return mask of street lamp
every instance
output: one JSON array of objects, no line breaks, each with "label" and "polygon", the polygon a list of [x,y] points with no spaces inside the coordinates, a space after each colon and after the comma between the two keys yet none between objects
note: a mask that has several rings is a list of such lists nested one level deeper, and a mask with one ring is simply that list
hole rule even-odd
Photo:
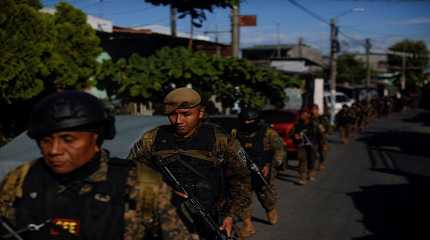
[{"label": "street lamp", "polygon": [[330,95],[331,103],[330,122],[333,126],[335,118],[336,93],[336,82],[337,64],[336,66],[337,58],[337,53],[339,50],[339,45],[337,39],[338,32],[338,28],[336,25],[336,20],[343,16],[353,12],[362,12],[366,10],[363,8],[354,7],[337,15],[330,20],[330,26],[331,30],[330,37],[331,42],[330,61]]}]

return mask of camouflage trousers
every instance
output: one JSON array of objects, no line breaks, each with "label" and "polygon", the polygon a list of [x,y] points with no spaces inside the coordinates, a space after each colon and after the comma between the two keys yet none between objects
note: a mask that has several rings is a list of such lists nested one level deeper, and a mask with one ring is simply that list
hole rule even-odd
[{"label": "camouflage trousers", "polygon": [[346,125],[339,126],[340,135],[342,143],[347,143],[349,141],[350,133],[350,127],[349,125],[350,124]]},{"label": "camouflage trousers", "polygon": [[309,173],[315,169],[315,167],[317,159],[317,151],[311,147],[309,146],[305,146],[307,147],[302,147],[298,148],[297,156],[299,163],[299,174],[301,178],[306,178]]},{"label": "camouflage trousers", "polygon": [[324,163],[326,161],[328,153],[328,145],[329,144],[326,143],[318,145],[318,156],[319,164]]},{"label": "camouflage trousers", "polygon": [[[276,169],[272,166],[271,172],[270,172],[269,176],[265,177],[270,186],[270,191],[267,187],[261,186],[260,180],[255,177],[252,177],[252,185],[257,198],[260,203],[265,210],[266,212],[271,210],[274,209],[278,199],[278,194],[274,184],[273,183],[276,176]],[[244,209],[241,218],[243,219],[252,217],[253,205],[255,204],[251,203],[249,206]],[[251,196],[251,200],[253,199]]]}]

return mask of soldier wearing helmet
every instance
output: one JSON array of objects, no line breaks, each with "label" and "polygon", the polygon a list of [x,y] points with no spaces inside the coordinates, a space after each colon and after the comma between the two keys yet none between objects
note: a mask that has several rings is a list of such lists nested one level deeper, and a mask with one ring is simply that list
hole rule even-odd
[{"label": "soldier wearing helmet", "polygon": [[[258,110],[253,108],[246,108],[241,111],[238,116],[239,120],[239,127],[231,131],[232,138],[237,138],[251,159],[258,167],[270,185],[270,189],[263,187],[261,182],[253,175],[251,175],[252,185],[259,201],[265,210],[267,219],[272,224],[276,224],[278,220],[278,215],[275,207],[278,197],[275,189],[274,182],[276,175],[276,168],[284,163],[286,153],[284,149],[283,141],[274,129],[260,119],[260,114]],[[244,225],[239,234],[243,237],[248,237],[256,233],[255,228],[252,222],[252,208],[250,205],[243,213],[242,217]]]},{"label": "soldier wearing helmet", "polygon": [[[152,239],[156,237],[163,239],[185,239],[189,234],[170,203],[171,190],[154,171],[144,165],[135,166],[131,161],[110,157],[108,152],[102,148],[103,140],[113,139],[115,135],[114,117],[108,114],[100,100],[89,94],[76,91],[64,91],[50,95],[35,105],[30,117],[28,136],[36,141],[41,153],[41,158],[25,163],[9,173],[0,186],[0,215],[20,234],[12,236],[24,239],[136,239]],[[8,233],[1,229],[1,236],[10,235],[12,231]]]},{"label": "soldier wearing helmet", "polygon": [[351,119],[350,108],[345,104],[343,104],[341,110],[336,114],[335,121],[336,126],[339,130],[341,141],[344,145],[345,144],[349,142],[350,134]]},{"label": "soldier wearing helmet", "polygon": [[[231,236],[234,224],[234,220],[250,202],[250,178],[245,159],[240,154],[242,150],[238,141],[230,138],[218,125],[203,122],[205,108],[200,94],[191,88],[182,87],[173,90],[164,97],[164,112],[171,124],[160,126],[145,133],[134,145],[129,154],[129,158],[139,162],[145,162],[156,167],[161,160],[172,174],[178,180],[188,193],[195,197],[209,213],[211,217],[227,236]],[[182,212],[183,218],[195,238],[200,239],[216,239],[215,235],[193,210],[188,208],[185,203],[186,197],[179,191],[175,200],[177,208]]]},{"label": "soldier wearing helmet", "polygon": [[322,132],[317,122],[312,118],[311,113],[309,108],[305,107],[300,112],[299,120],[295,123],[293,128],[290,133],[293,139],[293,143],[298,146],[297,157],[299,164],[299,179],[297,183],[300,185],[305,185],[309,181],[315,181],[316,173],[316,169],[315,167],[317,158],[318,148],[317,150],[318,143],[321,138]]}]

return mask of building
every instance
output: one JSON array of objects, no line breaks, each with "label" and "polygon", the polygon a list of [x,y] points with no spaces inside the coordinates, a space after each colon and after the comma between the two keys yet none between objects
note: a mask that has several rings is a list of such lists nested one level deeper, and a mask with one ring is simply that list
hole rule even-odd
[{"label": "building", "polygon": [[[369,54],[369,62],[370,68],[377,72],[378,73],[388,73],[388,58],[387,54],[383,53],[373,53]],[[366,54],[357,53],[359,54],[354,54],[356,60],[358,60],[366,64],[366,60],[367,56]]]},{"label": "building", "polygon": [[[87,22],[96,32],[101,41],[100,45],[109,56],[111,59],[116,60],[120,58],[128,58],[131,54],[136,53],[142,56],[148,56],[152,54],[156,51],[164,47],[187,47],[192,46],[193,50],[203,51],[210,54],[218,54],[224,56],[231,56],[232,53],[230,45],[212,42],[209,37],[201,35],[192,36],[192,39],[188,33],[178,32],[176,37],[170,36],[170,28],[164,26],[156,25],[143,26],[134,28],[115,26],[112,21],[90,15],[87,15]],[[46,13],[53,14],[57,11],[55,8],[44,8],[39,11]]]},{"label": "building", "polygon": [[298,44],[267,45],[259,45],[252,47],[242,49],[242,57],[256,63],[270,66],[289,74],[311,74],[324,69],[326,65],[322,55],[319,51],[304,44],[301,40]]}]

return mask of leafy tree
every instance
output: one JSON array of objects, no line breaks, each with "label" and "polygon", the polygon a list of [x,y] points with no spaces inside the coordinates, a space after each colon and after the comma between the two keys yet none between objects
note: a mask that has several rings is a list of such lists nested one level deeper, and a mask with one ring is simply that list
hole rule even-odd
[{"label": "leafy tree", "polygon": [[201,92],[206,99],[214,95],[222,104],[224,108],[232,107],[237,100],[242,105],[262,107],[269,102],[281,108],[285,100],[284,88],[289,84],[298,84],[298,80],[290,78],[271,68],[265,68],[257,67],[249,61],[232,58],[225,58],[200,52],[196,52],[183,48],[163,48],[150,57],[143,58],[138,55],[133,55],[127,60],[121,59],[114,63],[110,61],[104,62],[97,77],[98,85],[108,90],[109,95],[117,95],[123,99],[144,102],[161,102],[165,92],[163,86],[169,83],[174,83],[178,88],[190,84]]},{"label": "leafy tree", "polygon": [[212,12],[214,7],[220,7],[224,8],[229,7],[233,5],[237,5],[241,0],[144,0],[147,2],[157,6],[162,5],[164,6],[169,5],[177,9],[180,14],[179,18],[183,18],[188,15],[192,18],[193,25],[196,27],[202,27],[202,22],[206,19],[205,12],[206,10]]},{"label": "leafy tree", "polygon": [[27,99],[37,95],[43,90],[44,84],[44,79],[49,73],[48,67],[44,61],[44,56],[48,55],[52,50],[53,46],[52,42],[53,38],[52,30],[49,19],[45,16],[39,13],[37,9],[27,4],[18,4],[11,0],[0,1],[0,99],[0,103],[11,103],[16,100]]},{"label": "leafy tree", "polygon": [[70,88],[79,89],[86,86],[91,76],[95,74],[96,69],[98,65],[96,58],[102,51],[99,45],[100,41],[95,32],[86,22],[86,15],[81,11],[66,3],[62,2],[56,6],[56,13],[50,18],[54,28],[54,49],[47,58],[47,63],[50,73],[46,80],[46,87],[51,88]]},{"label": "leafy tree", "polygon": [[102,50],[98,47],[99,41],[94,31],[86,22],[86,17],[84,13],[65,3],[60,3],[57,7],[57,12],[53,15],[39,12],[37,1],[23,1],[6,0],[0,2],[0,51],[1,55],[0,64],[0,103],[10,104],[17,101],[29,99],[40,94],[44,89],[48,92],[58,88],[81,88],[87,85],[90,77],[94,74],[97,67],[96,57]]},{"label": "leafy tree", "polygon": [[338,73],[337,77],[337,81],[342,83],[346,82],[356,84],[362,84],[364,79],[366,78],[366,67],[364,63],[356,59],[355,59],[354,55],[350,54],[343,54],[338,57],[337,64],[337,69]]},{"label": "leafy tree", "polygon": [[[417,86],[417,84],[423,82],[424,78],[422,71],[427,65],[429,61],[429,51],[426,45],[423,41],[415,41],[406,39],[396,43],[389,47],[389,50],[397,52],[402,52],[412,54],[412,57],[406,56],[406,83],[407,87],[413,87]],[[402,64],[402,56],[388,54],[388,60],[389,70],[394,71],[401,72]]]}]

